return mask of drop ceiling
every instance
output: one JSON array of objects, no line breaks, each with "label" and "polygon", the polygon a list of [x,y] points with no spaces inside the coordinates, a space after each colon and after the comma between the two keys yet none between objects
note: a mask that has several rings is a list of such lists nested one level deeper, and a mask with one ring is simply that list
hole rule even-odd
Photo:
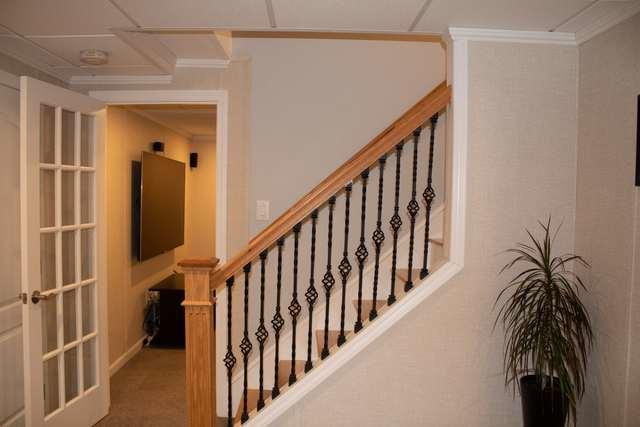
[{"label": "drop ceiling", "polygon": [[[410,34],[444,34],[449,27],[460,27],[581,33],[625,15],[640,11],[640,0],[335,0],[309,1],[289,0],[1,0],[0,5],[0,51],[23,61],[67,82],[81,81],[89,83],[102,76],[170,76],[176,67],[224,67],[232,57],[226,38],[232,30],[267,31],[332,31]],[[80,50],[99,49],[109,53],[109,64],[102,66],[86,66],[79,61]]]}]

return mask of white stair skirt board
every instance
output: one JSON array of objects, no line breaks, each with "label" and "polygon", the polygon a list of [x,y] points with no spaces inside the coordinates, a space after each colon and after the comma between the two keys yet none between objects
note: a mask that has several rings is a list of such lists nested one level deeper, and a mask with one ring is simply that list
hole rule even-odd
[{"label": "white stair skirt board", "polygon": [[[222,362],[226,349],[226,317],[227,313],[226,288],[217,295],[216,315],[218,324],[223,326],[216,331],[216,364],[217,374],[216,393],[217,413],[219,417],[227,417],[227,381],[226,368]],[[352,302],[357,299],[358,273],[355,266],[346,285],[347,293],[345,299],[345,331],[352,331],[357,315]],[[378,300],[387,300],[391,273],[392,249],[390,243],[380,255]],[[270,396],[274,381],[275,341],[270,328],[270,340],[265,348],[263,357],[264,379],[264,397]],[[312,358],[314,366],[319,365],[320,356],[317,351],[315,331],[324,328],[325,304],[324,291],[319,289],[320,296],[314,306],[313,317]],[[340,330],[341,282],[337,275],[330,304],[329,330]],[[307,360],[308,317],[298,319],[296,339],[296,359]],[[232,380],[232,407],[235,414],[242,398],[243,381],[242,356],[238,358],[239,365]],[[443,234],[443,226],[444,204],[434,208],[431,215],[430,232],[432,238],[441,239]],[[259,360],[256,345],[248,367],[248,389],[255,389],[259,388]],[[397,269],[406,269],[408,260],[409,232],[398,238]],[[422,264],[422,240],[424,233],[425,220],[416,224],[415,234],[416,238],[414,260],[414,268],[420,268]],[[363,301],[372,299],[374,262],[369,262],[363,273]],[[290,360],[292,332],[290,328],[280,336],[280,360]],[[404,283],[396,279],[396,294],[401,299]],[[283,298],[283,316],[287,313],[288,298]],[[369,313],[362,311],[362,321],[368,319]],[[306,313],[307,307],[303,296],[301,303]],[[442,248],[430,251],[430,258]],[[302,295],[306,289],[307,283],[303,281]],[[414,280],[417,286],[421,282],[417,276]],[[265,318],[265,324],[270,323],[271,318]],[[350,339],[341,348],[345,348]],[[392,307],[398,306],[397,301]],[[373,324],[363,329],[371,328]]]}]

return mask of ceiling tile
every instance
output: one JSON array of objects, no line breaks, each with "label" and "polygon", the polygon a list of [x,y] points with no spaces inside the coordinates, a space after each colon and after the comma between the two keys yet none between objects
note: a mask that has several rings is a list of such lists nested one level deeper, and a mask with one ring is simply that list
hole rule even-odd
[{"label": "ceiling tile", "polygon": [[469,27],[516,30],[528,30],[547,31],[553,28],[569,17],[578,12],[593,2],[593,0],[534,0],[484,0],[480,8],[477,0],[434,0],[416,27],[415,31],[444,33],[448,27]]},{"label": "ceiling tile", "polygon": [[263,28],[268,27],[268,22],[264,0],[191,0],[187,2],[176,0],[116,0],[118,5],[122,8],[143,27],[174,28],[210,28],[214,27],[225,28],[231,27],[250,28]]},{"label": "ceiling tile", "polygon": [[311,1],[301,2],[297,0],[273,0],[276,24],[278,28],[297,29],[340,30],[383,31],[407,31],[424,3],[424,0],[361,0],[357,1],[337,0]]},{"label": "ceiling tile", "polygon": [[617,13],[622,12],[628,8],[636,7],[640,4],[640,0],[631,1],[611,0],[606,1],[600,1],[557,28],[557,31],[572,32],[578,32],[586,27],[590,26],[595,22],[607,21],[612,16],[616,16]]},{"label": "ceiling tile", "polygon": [[25,62],[41,68],[45,68],[56,66],[69,66],[72,65],[38,47],[26,40],[11,34],[2,33],[0,36],[0,51],[11,56],[18,58]]},{"label": "ceiling tile", "polygon": [[97,49],[105,51],[109,54],[109,60],[108,65],[150,65],[149,61],[128,45],[115,36],[84,37],[80,36],[74,37],[32,37],[31,39],[48,50],[62,57],[76,65],[82,65],[79,59],[80,51],[87,49]]},{"label": "ceiling tile", "polygon": [[107,0],[1,0],[0,11],[0,23],[23,35],[71,35],[102,34],[109,33],[109,28],[116,27],[129,27],[133,24],[115,7]]},{"label": "ceiling tile", "polygon": [[211,33],[201,33],[197,34],[158,34],[155,36],[179,58],[198,58],[227,59],[228,57],[225,51],[216,38],[215,34]]}]

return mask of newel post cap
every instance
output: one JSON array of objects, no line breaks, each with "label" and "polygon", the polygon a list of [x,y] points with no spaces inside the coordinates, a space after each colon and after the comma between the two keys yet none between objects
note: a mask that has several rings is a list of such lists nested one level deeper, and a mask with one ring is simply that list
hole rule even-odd
[{"label": "newel post cap", "polygon": [[209,270],[213,270],[217,266],[219,262],[219,258],[211,257],[213,258],[191,259],[185,259],[178,262],[178,266],[185,270],[194,269],[200,270],[204,269]]}]

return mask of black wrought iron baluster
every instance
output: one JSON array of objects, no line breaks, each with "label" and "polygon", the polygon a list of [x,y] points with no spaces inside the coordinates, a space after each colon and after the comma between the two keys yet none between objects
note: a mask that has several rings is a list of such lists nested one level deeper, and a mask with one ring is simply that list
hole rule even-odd
[{"label": "black wrought iron baluster", "polygon": [[313,367],[313,363],[311,359],[312,347],[313,321],[313,307],[318,297],[318,293],[315,287],[315,255],[316,233],[318,211],[314,210],[311,215],[312,228],[311,229],[311,258],[310,271],[309,286],[305,294],[308,305],[308,325],[307,348],[307,358],[304,369],[306,373]]},{"label": "black wrought iron baluster", "polygon": [[241,342],[240,348],[243,355],[243,409],[241,417],[241,422],[243,423],[247,421],[249,417],[248,414],[248,366],[249,354],[252,349],[252,345],[249,339],[248,324],[249,289],[249,274],[251,270],[251,263],[245,265],[243,269],[245,278],[244,295],[244,327],[243,338]]},{"label": "black wrought iron baluster", "polygon": [[349,228],[350,204],[350,200],[352,188],[352,184],[348,184],[345,188],[345,214],[344,237],[343,256],[338,268],[341,276],[342,290],[341,300],[340,331],[337,341],[338,346],[340,346],[346,341],[345,332],[346,286],[348,277],[352,268],[351,264],[348,259]]},{"label": "black wrought iron baluster", "polygon": [[390,223],[393,233],[392,267],[391,276],[390,293],[387,300],[388,305],[393,304],[396,300],[395,290],[397,263],[397,247],[399,230],[402,225],[402,221],[399,212],[400,182],[401,157],[403,146],[403,142],[396,145],[396,158],[395,181],[394,209],[394,213],[390,221]]},{"label": "black wrought iron baluster", "polygon": [[418,149],[418,145],[421,131],[420,127],[413,131],[414,144],[413,157],[412,182],[412,197],[407,207],[410,218],[410,233],[409,244],[407,280],[404,287],[405,291],[410,291],[413,287],[412,275],[413,263],[413,253],[415,237],[415,229],[416,217],[420,209],[416,197]]},{"label": "black wrought iron baluster", "polygon": [[425,231],[424,234],[424,246],[423,263],[419,278],[424,279],[429,273],[427,262],[428,262],[429,241],[430,225],[430,215],[434,198],[435,200],[436,194],[432,184],[432,178],[434,154],[435,131],[438,118],[438,112],[431,117],[430,121],[431,127],[430,131],[429,152],[429,156],[427,178],[427,186],[422,194],[426,205]]},{"label": "black wrought iron baluster", "polygon": [[259,410],[263,408],[265,404],[264,399],[264,365],[263,361],[264,349],[264,345],[269,335],[264,323],[264,310],[265,288],[265,266],[268,253],[267,249],[260,254],[261,273],[260,280],[260,311],[259,326],[255,334],[259,345],[259,395],[257,405],[257,409]]},{"label": "black wrought iron baluster", "polygon": [[281,314],[281,298],[282,276],[282,254],[284,242],[283,237],[277,241],[278,253],[277,269],[276,294],[276,307],[274,316],[271,322],[273,328],[275,332],[275,354],[274,377],[274,385],[272,391],[272,398],[276,397],[280,394],[279,385],[279,348],[280,332],[284,325],[284,320]]},{"label": "black wrought iron baluster", "polygon": [[361,173],[362,184],[361,217],[361,224],[360,243],[355,253],[358,263],[359,274],[358,285],[357,312],[357,319],[354,327],[354,331],[357,332],[362,329],[362,297],[363,275],[364,266],[368,253],[365,243],[365,233],[366,211],[366,192],[369,173],[368,169],[367,169]]},{"label": "black wrought iron baluster", "polygon": [[294,248],[293,271],[293,285],[292,300],[288,308],[290,314],[292,318],[292,337],[291,360],[291,371],[289,377],[289,385],[292,385],[297,379],[295,370],[296,364],[296,338],[297,320],[302,308],[298,300],[297,290],[298,274],[298,260],[299,236],[301,228],[301,224],[297,224],[293,229],[294,233]]},{"label": "black wrought iron baluster", "polygon": [[232,344],[232,290],[234,282],[234,277],[232,276],[226,280],[227,292],[227,350],[223,360],[227,369],[227,391],[228,395],[227,404],[227,426],[230,427],[233,425],[232,400],[232,372],[237,360],[233,353]]},{"label": "black wrought iron baluster", "polygon": [[321,359],[325,358],[329,355],[328,340],[329,315],[330,313],[330,302],[331,290],[335,283],[335,279],[332,272],[332,250],[333,228],[333,213],[336,200],[335,196],[329,199],[328,237],[327,262],[327,270],[322,280],[323,285],[325,292],[325,310],[324,333],[324,343],[321,355]]},{"label": "black wrought iron baluster", "polygon": [[385,236],[382,230],[382,214],[384,169],[386,161],[386,156],[384,156],[379,159],[379,178],[378,195],[377,216],[376,229],[374,232],[372,237],[375,247],[374,279],[373,284],[372,307],[369,314],[369,320],[374,320],[377,316],[377,298],[379,274],[379,264],[381,247],[385,239]]}]

